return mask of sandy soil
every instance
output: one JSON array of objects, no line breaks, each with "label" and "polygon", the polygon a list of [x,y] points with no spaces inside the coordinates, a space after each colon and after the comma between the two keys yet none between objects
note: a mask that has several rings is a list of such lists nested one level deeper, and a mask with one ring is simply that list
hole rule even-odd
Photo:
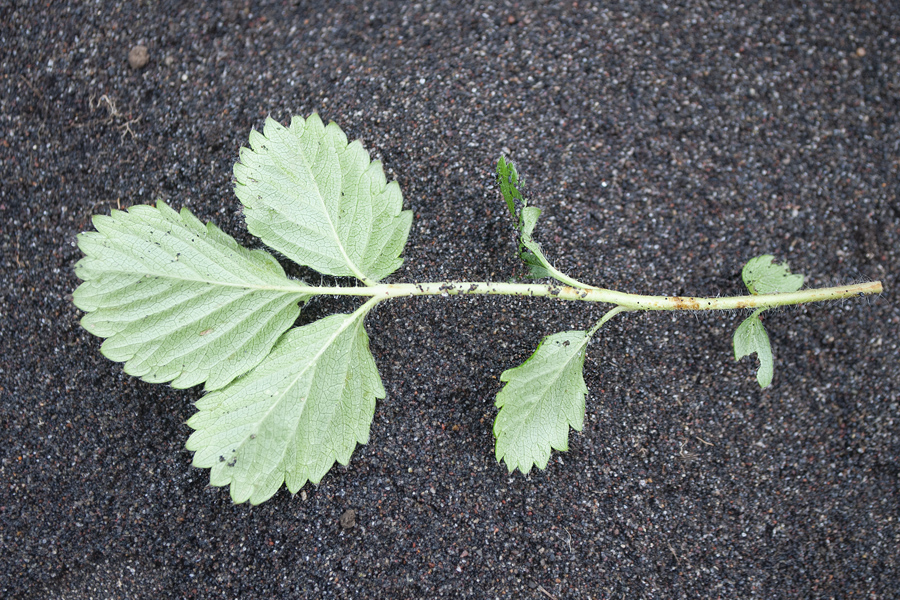
[{"label": "sandy soil", "polygon": [[[208,2],[0,2],[0,291],[0,596],[7,598],[887,598],[897,593],[900,534],[900,433],[897,274],[900,269],[900,122],[900,6],[895,2],[622,2]],[[774,386],[760,391],[751,361],[734,362],[729,338],[743,313],[628,315],[610,322],[589,349],[585,377],[590,391],[584,432],[571,434],[569,453],[554,453],[547,471],[511,475],[493,458],[491,427],[500,372],[525,360],[544,334],[591,325],[602,308],[532,299],[440,298],[397,301],[379,308],[366,322],[388,396],[377,408],[369,442],[350,462],[293,497],[283,490],[262,506],[234,505],[183,450],[199,389],[181,391],[131,378],[99,354],[99,341],[80,328],[72,299],[77,232],[90,228],[90,215],[163,198],[252,245],[232,191],[231,168],[252,127],[316,111],[362,141],[400,184],[415,220],[398,281],[508,279],[519,272],[511,228],[493,182],[493,164],[502,151],[518,162],[531,201],[545,210],[538,238],[561,269],[588,282],[646,294],[741,294],[740,267],[751,256],[771,252],[808,276],[810,286],[881,279],[886,292],[879,298],[778,311],[766,317],[777,360]],[[301,322],[355,306],[359,301],[321,298],[310,305]]]}]

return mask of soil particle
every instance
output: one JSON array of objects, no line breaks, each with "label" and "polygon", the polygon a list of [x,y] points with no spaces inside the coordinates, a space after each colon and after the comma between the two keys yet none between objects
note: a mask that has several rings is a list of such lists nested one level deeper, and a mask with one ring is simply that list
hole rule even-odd
[{"label": "soil particle", "polygon": [[356,511],[353,509],[346,509],[342,514],[339,519],[340,525],[343,529],[348,530],[354,528],[356,525]]},{"label": "soil particle", "polygon": [[131,68],[137,70],[144,68],[148,63],[150,58],[148,48],[143,45],[136,45],[129,51],[128,58],[128,62]]}]

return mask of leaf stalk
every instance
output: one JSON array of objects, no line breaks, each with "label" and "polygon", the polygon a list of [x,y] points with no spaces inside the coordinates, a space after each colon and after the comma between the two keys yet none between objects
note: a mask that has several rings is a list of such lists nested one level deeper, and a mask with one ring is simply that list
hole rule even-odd
[{"label": "leaf stalk", "polygon": [[841,286],[803,290],[795,292],[724,297],[656,296],[627,293],[603,288],[584,289],[561,285],[546,284],[487,282],[445,282],[382,284],[364,287],[322,286],[310,286],[300,283],[289,289],[305,294],[318,295],[371,296],[380,300],[414,296],[443,295],[501,295],[543,297],[551,297],[568,301],[600,302],[616,305],[627,311],[657,311],[757,309],[852,298],[883,293],[883,287],[880,281]]}]

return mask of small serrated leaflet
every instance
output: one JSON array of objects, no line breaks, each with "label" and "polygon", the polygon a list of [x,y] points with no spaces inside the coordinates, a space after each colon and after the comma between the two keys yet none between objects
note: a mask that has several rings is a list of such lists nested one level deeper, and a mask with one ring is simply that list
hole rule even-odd
[{"label": "small serrated leaflet", "polygon": [[801,274],[791,274],[787,262],[778,264],[774,262],[774,255],[762,255],[749,260],[742,269],[742,278],[750,293],[754,295],[795,292],[802,287],[805,277]]},{"label": "small serrated leaflet", "polygon": [[765,309],[758,309],[740,324],[734,334],[733,341],[734,345],[735,359],[739,361],[743,357],[756,353],[759,361],[759,366],[757,372],[757,379],[760,386],[765,389],[772,383],[774,372],[774,360],[769,337],[759,316]]},{"label": "small serrated leaflet", "polygon": [[500,409],[495,421],[493,430],[496,440],[496,456],[498,461],[503,461],[510,472],[517,469],[527,474],[534,465],[542,469],[546,468],[552,449],[568,450],[568,427],[581,431],[583,424],[587,389],[583,376],[585,349],[591,335],[584,331],[565,331],[544,338],[530,358],[521,365],[503,372],[500,378],[506,384],[496,397],[495,405]]}]

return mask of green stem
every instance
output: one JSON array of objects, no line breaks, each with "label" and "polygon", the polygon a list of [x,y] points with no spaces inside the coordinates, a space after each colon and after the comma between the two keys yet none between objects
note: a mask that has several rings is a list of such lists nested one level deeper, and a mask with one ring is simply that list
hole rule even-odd
[{"label": "green stem", "polygon": [[564,300],[609,303],[630,311],[723,310],[750,308],[764,308],[858,297],[875,294],[880,294],[883,290],[881,282],[875,282],[806,290],[788,293],[717,297],[654,296],[625,293],[603,288],[583,289],[551,284],[501,283],[486,282],[447,282],[381,284],[364,287],[338,287],[310,286],[299,283],[283,290],[313,295],[334,295],[371,296],[380,300],[412,296],[443,295],[502,295],[548,297]]},{"label": "green stem", "polygon": [[355,311],[354,310],[354,314],[366,314],[374,308],[377,304],[383,300],[383,298],[377,297],[372,297]]},{"label": "green stem", "polygon": [[628,312],[629,309],[622,306],[617,306],[610,310],[601,317],[598,321],[588,332],[587,337],[592,337],[596,332],[601,327],[609,320],[614,316],[622,312]]}]

